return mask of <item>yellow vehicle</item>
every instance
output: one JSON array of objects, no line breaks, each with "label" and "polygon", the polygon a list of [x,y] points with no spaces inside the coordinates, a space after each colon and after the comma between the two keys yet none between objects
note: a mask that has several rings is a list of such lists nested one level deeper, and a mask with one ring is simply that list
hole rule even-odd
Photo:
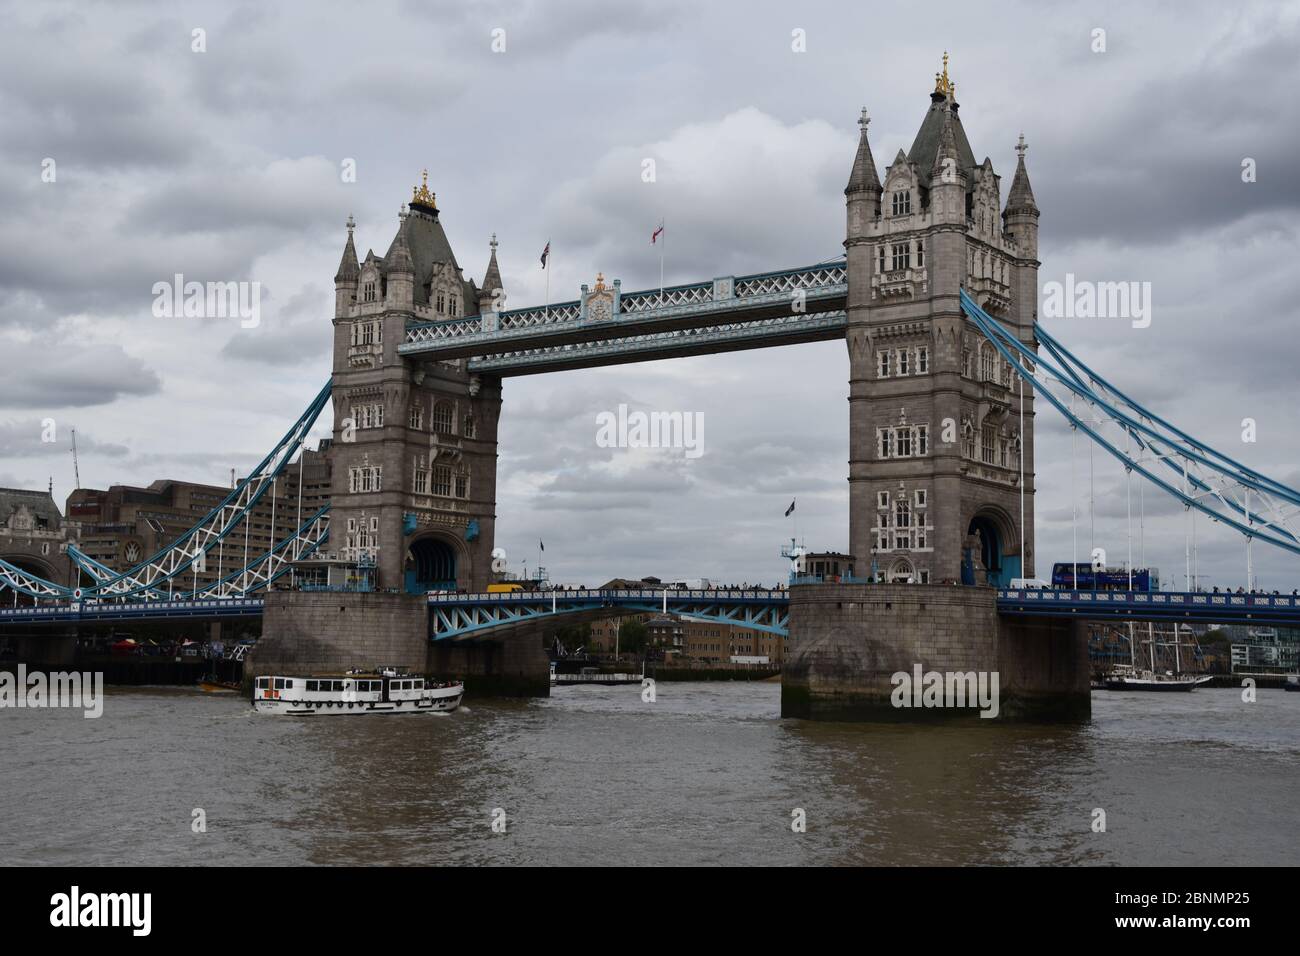
[{"label": "yellow vehicle", "polygon": [[524,590],[523,584],[509,582],[507,583],[500,583],[488,584],[487,593],[511,593]]}]

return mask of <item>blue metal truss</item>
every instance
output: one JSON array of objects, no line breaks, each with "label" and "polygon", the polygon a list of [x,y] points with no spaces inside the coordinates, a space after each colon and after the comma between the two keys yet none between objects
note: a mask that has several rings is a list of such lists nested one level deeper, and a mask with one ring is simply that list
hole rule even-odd
[{"label": "blue metal truss", "polygon": [[329,400],[331,384],[327,383],[295,423],[257,467],[212,511],[189,530],[151,557],[124,572],[113,572],[70,545],[68,552],[79,568],[96,582],[94,586],[83,589],[83,593],[116,598],[120,597],[140,599],[151,592],[156,594],[159,586],[190,569],[197,560],[225,540],[248,516],[291,460],[295,451],[304,445],[308,432]]},{"label": "blue metal truss", "polygon": [[0,558],[0,591],[9,590],[36,598],[67,599],[72,596],[72,588],[46,580]]},{"label": "blue metal truss", "polygon": [[432,640],[475,637],[496,629],[516,625],[538,623],[545,619],[570,614],[608,609],[612,612],[672,613],[694,619],[750,628],[784,636],[788,633],[788,592],[768,590],[694,590],[600,589],[467,594],[447,592],[429,592],[428,597],[430,612],[430,636]]},{"label": "blue metal truss", "polygon": [[997,597],[998,613],[1006,615],[1040,617],[1048,616],[1067,617],[1089,620],[1119,618],[1135,621],[1174,620],[1191,623],[1248,623],[1300,627],[1300,596],[1189,592],[1154,592],[1043,590],[1019,590],[999,589]]},{"label": "blue metal truss", "polygon": [[[1152,413],[1095,374],[1036,323],[1035,335],[1048,354],[1036,353],[997,320],[987,314],[963,289],[960,296],[963,311],[1012,367],[1032,382],[1036,393],[1046,398],[1069,422],[1124,465],[1127,470],[1137,472],[1173,497],[1252,539],[1257,539],[1300,555],[1300,493],[1250,469],[1188,435]],[[1121,448],[1100,432],[1101,424],[1115,425],[1137,449]],[[1085,418],[1074,412],[1076,399],[1091,413]],[[1180,484],[1170,482],[1163,469],[1171,470]]]}]

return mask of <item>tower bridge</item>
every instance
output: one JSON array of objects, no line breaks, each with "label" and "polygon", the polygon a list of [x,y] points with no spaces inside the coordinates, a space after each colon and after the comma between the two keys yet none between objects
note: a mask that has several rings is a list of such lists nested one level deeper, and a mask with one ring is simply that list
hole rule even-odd
[{"label": "tower bridge", "polygon": [[[482,283],[466,278],[443,229],[440,208],[426,181],[416,187],[385,253],[358,255],[352,219],[336,274],[332,379],[266,459],[222,504],[174,544],[123,572],[68,548],[77,583],[50,580],[0,556],[0,587],[23,594],[78,615],[101,600],[159,615],[169,601],[209,614],[208,600],[264,615],[264,636],[250,664],[257,671],[399,660],[428,671],[456,671],[510,689],[545,693],[546,663],[535,629],[610,607],[638,607],[644,596],[588,592],[486,595],[496,534],[497,449],[504,380],[519,375],[843,338],[849,357],[848,553],[872,567],[871,581],[796,584],[789,592],[684,595],[689,614],[788,633],[782,712],[794,716],[891,718],[889,674],[920,663],[928,669],[1001,671],[1005,715],[1069,718],[1088,713],[1087,654],[1079,615],[1293,620],[1295,607],[1182,600],[1098,599],[1073,591],[1044,596],[1010,589],[1011,580],[1034,576],[1034,424],[1039,397],[1132,472],[1246,537],[1300,554],[1300,494],[1215,451],[1121,393],[1036,323],[1039,212],[1029,179],[1022,135],[1007,195],[990,159],[977,160],[967,137],[946,59],[913,141],[878,172],[864,109],[846,187],[845,255],[833,261],[631,292],[600,274],[575,300],[507,310],[494,236]],[[295,521],[296,531],[233,575],[184,591],[184,577],[234,533],[293,455],[327,402],[334,410],[330,504]],[[272,583],[312,568],[364,578],[366,591],[280,592]],[[0,625],[36,622],[13,608]]]}]

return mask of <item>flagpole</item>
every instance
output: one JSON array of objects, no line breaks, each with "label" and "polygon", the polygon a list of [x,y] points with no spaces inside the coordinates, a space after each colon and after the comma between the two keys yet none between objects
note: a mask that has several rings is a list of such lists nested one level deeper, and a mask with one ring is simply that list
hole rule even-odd
[{"label": "flagpole", "polygon": [[549,280],[551,269],[551,260],[550,241],[548,237],[546,246],[547,254],[547,259],[543,266],[546,273],[546,284],[544,314],[544,319],[549,321]]},{"label": "flagpole", "polygon": [[664,262],[666,251],[666,230],[662,219],[660,226],[662,243],[660,249],[661,254],[660,287],[659,291],[660,309],[664,304]]}]

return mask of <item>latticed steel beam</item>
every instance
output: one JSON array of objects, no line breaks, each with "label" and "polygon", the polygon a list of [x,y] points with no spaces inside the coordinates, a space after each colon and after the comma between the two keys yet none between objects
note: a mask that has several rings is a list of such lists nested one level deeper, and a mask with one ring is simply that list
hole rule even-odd
[{"label": "latticed steel beam", "polygon": [[664,612],[782,635],[788,634],[788,592],[767,590],[688,591],[662,591],[645,589],[576,590],[473,594],[429,593],[431,639],[436,640],[470,637],[513,625],[527,624],[571,614],[606,610],[652,613]]},{"label": "latticed steel beam", "polygon": [[242,597],[268,586],[274,581],[290,571],[294,562],[315,552],[329,536],[329,505],[325,505],[312,516],[294,533],[281,540],[273,549],[219,581],[184,595],[187,599]]},{"label": "latticed steel beam", "polygon": [[0,591],[9,590],[37,598],[68,599],[72,593],[72,588],[48,581],[0,558]]},{"label": "latticed steel beam", "polygon": [[[961,290],[962,310],[1012,367],[1032,381],[1037,393],[1046,398],[1069,422],[1123,464],[1180,501],[1249,537],[1300,555],[1300,492],[1255,472],[1162,420],[1097,376],[1036,323],[1035,334],[1049,354],[1035,353]],[[1098,426],[1104,423],[1116,425],[1137,447],[1137,453],[1121,448],[1101,433]],[[1076,398],[1097,415],[1084,419],[1072,409]],[[1174,481],[1169,481],[1163,470],[1173,471]]]},{"label": "latticed steel beam", "polygon": [[300,417],[274,448],[248,477],[241,481],[225,500],[174,542],[131,569],[104,578],[102,568],[71,547],[69,553],[81,568],[97,582],[85,592],[102,598],[140,597],[191,568],[196,561],[228,537],[239,524],[246,519],[293,457],[294,451],[301,446],[305,453],[305,438],[329,399],[331,386],[327,383]]}]

